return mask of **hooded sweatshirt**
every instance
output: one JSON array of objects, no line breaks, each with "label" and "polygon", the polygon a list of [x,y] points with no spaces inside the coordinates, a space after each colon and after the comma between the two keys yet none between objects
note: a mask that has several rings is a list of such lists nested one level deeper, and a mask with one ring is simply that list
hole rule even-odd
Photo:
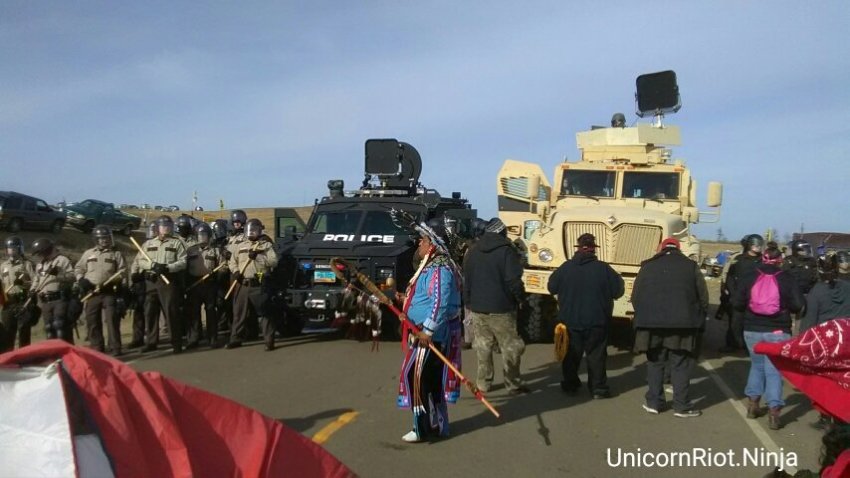
[{"label": "hooded sweatshirt", "polygon": [[624,281],[608,264],[597,259],[596,254],[589,252],[577,252],[574,257],[555,270],[548,281],[548,290],[558,298],[559,308],[558,320],[570,329],[586,329],[594,327],[608,327],[612,317],[614,300],[624,295]]},{"label": "hooded sweatshirt", "polygon": [[522,281],[523,268],[518,254],[507,237],[497,233],[487,232],[480,239],[468,252],[464,261],[463,273],[464,303],[469,309],[478,313],[506,313],[516,311],[518,304],[523,300],[524,288]]},{"label": "hooded sweatshirt", "polygon": [[841,318],[850,318],[850,282],[842,280],[835,280],[831,286],[829,282],[819,282],[812,288],[807,297],[807,308],[806,313],[801,322],[800,329],[803,331],[832,319]]}]

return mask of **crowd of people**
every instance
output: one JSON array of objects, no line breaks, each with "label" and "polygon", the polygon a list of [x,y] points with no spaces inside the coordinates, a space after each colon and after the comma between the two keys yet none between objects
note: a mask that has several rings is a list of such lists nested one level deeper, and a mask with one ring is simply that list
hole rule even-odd
[{"label": "crowd of people", "polygon": [[[272,239],[263,233],[263,224],[257,219],[249,219],[243,210],[233,210],[230,223],[218,219],[210,225],[184,215],[174,220],[165,214],[149,225],[145,242],[138,246],[132,261],[116,248],[111,228],[97,225],[92,231],[93,247],[85,251],[75,265],[49,238],[38,238],[32,243],[28,257],[22,239],[14,235],[5,240],[6,259],[0,266],[3,306],[0,322],[0,352],[30,344],[32,327],[39,322],[43,324],[46,338],[58,338],[74,344],[79,322],[85,322],[89,347],[119,356],[131,347],[147,353],[158,349],[161,330],[168,330],[174,354],[205,344],[213,348],[238,348],[250,334],[251,321],[261,327],[266,351],[275,349],[275,328],[271,302],[271,273],[278,261]],[[128,310],[132,310],[132,341],[122,345],[120,322]],[[206,330],[202,325],[202,309],[206,318]],[[106,341],[102,330],[106,324]]]},{"label": "crowd of people", "polygon": [[[278,261],[273,241],[263,233],[263,225],[236,209],[229,225],[224,220],[194,224],[188,216],[159,218],[148,230],[147,238],[130,261],[116,248],[109,227],[97,226],[92,232],[93,244],[74,265],[49,238],[36,238],[27,257],[22,239],[10,236],[5,242],[7,259],[0,266],[4,302],[0,324],[0,352],[29,344],[31,326],[41,320],[47,337],[73,341],[78,316],[84,316],[90,348],[118,355],[123,352],[119,323],[128,308],[134,309],[131,347],[148,353],[158,348],[162,316],[168,327],[173,353],[200,346],[237,348],[247,339],[249,317],[257,318],[267,351],[275,348],[275,321],[272,309],[272,273]],[[501,352],[505,387],[512,396],[531,392],[520,373],[525,343],[518,333],[517,312],[525,303],[522,258],[500,219],[473,221],[474,239],[466,244],[460,257],[452,248],[450,234],[442,221],[409,224],[409,229],[418,236],[417,269],[406,290],[395,297],[408,320],[403,340],[406,348],[400,381],[398,404],[413,411],[413,428],[401,438],[408,443],[449,436],[447,404],[457,399],[460,381],[452,367],[464,342],[470,342],[477,358],[476,390],[487,393],[494,384],[494,351]],[[716,318],[729,320],[723,352],[734,353],[745,350],[751,361],[745,390],[748,419],[766,416],[770,430],[782,428],[783,386],[781,371],[763,351],[767,344],[788,344],[797,331],[805,333],[850,314],[850,263],[846,252],[815,257],[805,241],[792,241],[788,257],[778,246],[753,233],[741,239],[742,251],[727,261],[721,283],[721,303]],[[682,253],[677,238],[664,238],[654,256],[643,262],[633,285],[631,300],[634,307],[634,352],[646,354],[647,388],[643,410],[658,415],[668,408],[664,392],[665,380],[673,385],[672,410],[677,418],[701,417],[689,397],[690,378],[700,351],[709,303],[705,279],[698,265]],[[588,391],[594,399],[611,398],[606,368],[608,342],[614,301],[625,293],[624,279],[596,255],[596,238],[588,232],[578,237],[574,254],[551,274],[547,289],[558,301],[557,321],[565,326],[569,340],[561,363],[563,392],[577,394],[583,385],[578,373],[581,360],[586,359]],[[842,418],[823,410],[818,425],[825,428],[846,427]],[[202,327],[201,310],[206,317],[206,329]]]}]

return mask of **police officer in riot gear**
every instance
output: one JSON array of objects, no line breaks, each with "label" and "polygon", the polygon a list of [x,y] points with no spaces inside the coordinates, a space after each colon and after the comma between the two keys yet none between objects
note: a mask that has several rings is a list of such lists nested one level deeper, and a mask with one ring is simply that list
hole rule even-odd
[{"label": "police officer in riot gear", "polygon": [[[129,307],[133,312],[132,335],[132,340],[128,348],[138,348],[144,346],[145,330],[145,306],[148,287],[153,291],[154,281],[147,281],[144,274],[140,269],[138,261],[142,255],[138,254],[131,265],[130,282],[130,292],[131,300]],[[158,226],[156,221],[152,221],[146,228],[146,240],[150,240],[154,238],[158,235]]]},{"label": "police officer in riot gear", "polygon": [[[157,236],[147,241],[141,246],[151,260],[139,253],[134,261],[131,272],[135,274],[142,273],[146,281],[145,318],[145,352],[156,350],[159,340],[159,316],[162,311],[169,326],[173,351],[176,355],[182,352],[183,319],[179,313],[182,296],[181,283],[181,274],[186,268],[186,246],[182,240],[173,236],[174,226],[173,220],[168,216],[161,216],[157,221]],[[167,278],[170,283],[166,283],[163,277]]]},{"label": "police officer in riot gear", "polygon": [[201,318],[201,308],[204,308],[206,320],[206,336],[212,348],[218,348],[218,311],[216,307],[216,300],[218,292],[218,274],[226,274],[219,266],[226,263],[220,248],[215,246],[212,242],[212,229],[205,223],[200,223],[195,228],[197,242],[187,249],[187,268],[189,283],[186,296],[186,310],[188,318],[188,343],[187,348],[196,348],[202,335]]},{"label": "police officer in riot gear", "polygon": [[38,301],[38,306],[41,310],[41,318],[44,325],[47,338],[58,338],[73,344],[74,340],[72,332],[74,317],[68,317],[68,303],[71,287],[75,280],[74,269],[70,259],[58,252],[53,241],[48,238],[38,238],[33,242],[31,249],[36,260],[35,269],[35,279],[29,294],[30,298]]},{"label": "police officer in riot gear", "polygon": [[245,233],[246,240],[234,247],[229,263],[232,280],[237,283],[233,301],[233,323],[227,348],[240,347],[245,337],[245,327],[249,310],[253,310],[261,321],[266,351],[274,350],[275,323],[270,308],[270,293],[267,280],[278,261],[273,242],[267,235],[263,234],[263,224],[257,219],[252,219],[246,222]]},{"label": "police officer in riot gear", "polygon": [[[761,257],[765,242],[761,235],[751,234],[743,237],[741,241],[742,249],[741,253],[732,257],[728,261],[728,269],[724,270],[721,279],[722,295],[724,294],[728,297],[734,297],[742,278],[755,273],[756,266],[761,263]],[[720,353],[733,353],[744,350],[743,331],[743,312],[732,309],[729,326],[726,333],[726,345],[720,349]]]},{"label": "police officer in riot gear", "polygon": [[91,230],[95,246],[85,251],[75,266],[75,273],[77,281],[77,287],[81,296],[92,294],[84,304],[84,310],[90,347],[104,353],[103,323],[106,322],[109,352],[117,356],[122,354],[119,311],[116,306],[121,284],[126,276],[126,265],[123,255],[115,249],[111,229],[104,225],[99,225]]},{"label": "police officer in riot gear", "polygon": [[791,251],[791,255],[784,260],[782,268],[793,276],[802,294],[807,294],[818,280],[817,263],[816,259],[812,256],[812,247],[807,241],[796,239],[789,242],[789,247]]},{"label": "police officer in riot gear", "polygon": [[185,242],[186,242],[187,248],[194,244],[193,233],[193,222],[191,217],[187,215],[183,214],[177,218],[177,220],[175,224],[178,236]]},{"label": "police officer in riot gear", "polygon": [[6,239],[5,248],[7,259],[0,264],[0,285],[7,301],[0,312],[0,353],[14,349],[16,335],[19,347],[30,345],[31,329],[33,316],[36,312],[30,307],[25,310],[26,297],[35,276],[34,265],[24,255],[24,244],[20,237],[13,236]]}]

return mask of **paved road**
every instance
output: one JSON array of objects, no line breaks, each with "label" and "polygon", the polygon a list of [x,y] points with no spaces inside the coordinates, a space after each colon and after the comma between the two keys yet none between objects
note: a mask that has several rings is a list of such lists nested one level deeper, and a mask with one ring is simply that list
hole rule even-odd
[{"label": "paved road", "polygon": [[[559,367],[552,361],[552,346],[534,344],[526,349],[522,369],[534,393],[511,398],[500,385],[488,395],[503,416],[497,419],[467,393],[450,409],[452,438],[431,444],[404,444],[399,438],[410,429],[410,414],[394,407],[401,352],[398,343],[382,343],[379,352],[370,352],[369,343],[302,337],[286,340],[282,348],[267,354],[259,343],[234,350],[203,350],[176,356],[162,352],[151,357],[127,356],[126,360],[139,370],[156,370],[190,384],[215,392],[261,411],[310,437],[323,430],[324,446],[363,477],[490,476],[494,477],[533,476],[702,476],[721,477],[762,476],[771,466],[666,468],[616,466],[619,452],[668,452],[709,453],[716,464],[732,450],[735,462],[743,465],[745,448],[759,456],[781,449],[787,461],[795,454],[800,468],[816,468],[821,435],[809,426],[816,418],[804,396],[787,386],[786,427],[779,432],[767,430],[765,419],[745,420],[740,400],[748,368],[747,358],[706,355],[695,373],[691,392],[705,415],[692,419],[679,419],[669,412],[656,416],[645,413],[641,407],[645,390],[643,358],[612,346],[609,350],[609,380],[616,397],[606,400],[592,400],[586,393],[570,397],[559,391]],[[712,321],[707,334],[706,351],[718,348],[723,327]],[[474,377],[475,355],[469,351],[464,354],[465,371]],[[335,426],[328,426],[344,416]]]}]

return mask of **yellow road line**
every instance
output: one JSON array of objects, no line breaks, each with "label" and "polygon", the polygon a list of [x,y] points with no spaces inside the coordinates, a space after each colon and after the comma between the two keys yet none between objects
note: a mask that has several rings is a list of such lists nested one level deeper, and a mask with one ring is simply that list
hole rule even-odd
[{"label": "yellow road line", "polygon": [[344,426],[352,422],[360,413],[355,411],[350,411],[341,415],[334,421],[324,427],[314,435],[313,434],[312,440],[319,444],[323,444],[336,432]]}]

